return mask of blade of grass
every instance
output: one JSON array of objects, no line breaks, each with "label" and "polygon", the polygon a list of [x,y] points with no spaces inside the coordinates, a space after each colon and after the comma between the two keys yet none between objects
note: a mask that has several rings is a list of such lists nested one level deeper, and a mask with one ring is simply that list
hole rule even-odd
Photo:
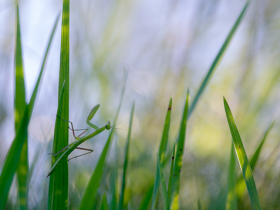
[{"label": "blade of grass", "polygon": [[226,210],[237,210],[237,202],[235,188],[236,179],[235,168],[235,161],[234,150],[234,146],[232,143],[230,158],[230,162],[228,178],[228,191],[226,205]]},{"label": "blade of grass", "polygon": [[125,154],[124,165],[122,181],[122,185],[120,193],[119,208],[117,209],[121,210],[123,208],[124,204],[124,197],[126,181],[126,177],[127,167],[129,159],[129,147],[131,134],[133,119],[134,113],[135,103],[134,101],[132,108],[130,118],[128,134],[126,143]]},{"label": "blade of grass", "polygon": [[[19,15],[19,7],[17,2],[17,19],[16,39],[15,54],[15,84],[14,105],[15,127],[15,133],[17,133],[19,129],[24,113],[24,111],[27,105],[25,99],[25,86],[22,55],[21,42],[20,20]],[[29,166],[28,165],[28,138],[26,138],[22,147],[19,162],[17,168],[18,194],[19,208],[22,210],[28,209],[28,204],[27,200],[28,196],[27,191],[27,175]]]},{"label": "blade of grass", "polygon": [[231,111],[225,98],[224,97],[224,102],[225,110],[228,122],[232,137],[235,149],[238,159],[240,167],[242,171],[243,175],[247,188],[251,202],[251,203],[253,210],[257,210],[261,209],[261,208],[258,195],[253,176],[251,168],[244,148],[242,142],[242,141],[233,118]]},{"label": "blade of grass", "polygon": [[[63,84],[64,84],[64,95],[60,103],[58,95],[58,109],[61,109],[60,117],[65,120],[69,120],[69,34],[70,0],[63,0],[62,24],[61,35],[61,44],[60,61],[59,82],[58,93],[61,93]],[[48,202],[48,209],[63,209],[68,210],[68,159],[61,160],[61,166],[57,169],[56,173],[53,173],[50,177],[49,185]],[[56,153],[58,152],[68,145],[68,124],[62,122],[56,118],[53,146],[53,152]],[[52,157],[52,166],[60,156],[60,155]]]},{"label": "blade of grass", "polygon": [[[0,178],[0,210],[4,209],[7,199],[9,191],[13,178],[15,172],[20,158],[20,154],[24,143],[24,141],[27,137],[27,130],[30,119],[32,115],[34,105],[43,73],[44,69],[44,63],[43,61],[42,67],[35,86],[29,103],[25,108],[24,114],[18,131],[8,152],[6,156],[2,172]],[[52,36],[51,36],[48,47],[48,49],[52,41]],[[47,52],[46,50],[44,62],[45,61],[48,51]],[[56,24],[55,24],[52,35],[54,33],[56,26]]]},{"label": "blade of grass", "polygon": [[104,192],[102,199],[101,207],[100,210],[108,210],[108,207],[106,195]]},{"label": "blade of grass", "polygon": [[[114,129],[111,129],[111,130],[106,143],[104,147],[95,169],[90,179],[82,199],[79,209],[83,210],[84,209],[93,209],[94,205],[94,198],[98,188],[99,184],[103,171],[108,151],[111,144],[112,138],[114,133]],[[114,121],[114,125],[116,124],[122,103],[125,90],[126,83],[128,72],[125,74],[125,78],[124,83],[122,89],[120,101],[116,114]]]},{"label": "blade of grass", "polygon": [[160,157],[161,156],[157,155],[158,156],[157,160],[157,164],[160,172],[160,176],[161,182],[162,190],[164,201],[164,208],[165,210],[169,210],[170,209],[169,205],[168,194],[167,192],[165,180],[163,172],[161,163],[160,158]]},{"label": "blade of grass", "polygon": [[188,90],[183,112],[181,124],[179,134],[175,159],[174,165],[173,172],[172,174],[173,178],[171,186],[171,198],[170,202],[172,210],[179,209],[179,196],[180,178],[181,170],[182,166],[184,149],[186,133],[187,124],[188,112],[188,104],[189,92]]},{"label": "blade of grass", "polygon": [[[160,159],[161,165],[165,159],[165,156],[167,145],[169,133],[170,124],[171,116],[172,102],[172,98],[170,98],[170,99],[166,115],[164,127],[160,144],[159,149],[159,153]],[[160,180],[160,172],[158,167],[157,166],[156,173],[155,182],[154,187],[152,201],[152,208],[150,209],[154,210],[156,205],[156,202],[158,191]]]},{"label": "blade of grass", "polygon": [[202,210],[201,204],[199,199],[198,198],[197,203],[198,210]]},{"label": "blade of grass", "polygon": [[190,106],[188,116],[188,120],[196,106],[199,99],[206,88],[213,74],[222,58],[234,35],[244,16],[249,5],[250,0],[249,2],[248,0],[245,6],[237,19],[235,23],[231,29],[226,39],[223,44],[214,60],[209,69],[198,90]]},{"label": "blade of grass", "polygon": [[169,176],[168,189],[168,198],[170,202],[171,198],[171,192],[173,179],[173,175],[171,174],[173,174],[174,166],[174,158],[176,154],[176,140],[174,143],[172,155],[170,170]]},{"label": "blade of grass", "polygon": [[[253,156],[250,161],[250,165],[253,172],[255,167],[255,166],[258,159],[263,145],[268,135],[274,124],[274,121],[273,121],[266,131],[263,137],[261,142],[255,152]],[[246,186],[245,182],[242,176],[243,175],[240,175],[237,181],[236,186],[236,192],[238,200],[240,203],[240,199],[245,190]]]},{"label": "blade of grass", "polygon": [[145,195],[142,200],[141,204],[139,205],[138,210],[147,210],[149,206],[150,201],[152,197],[154,187],[153,184],[154,184],[153,181],[151,186],[150,186],[145,194]]}]

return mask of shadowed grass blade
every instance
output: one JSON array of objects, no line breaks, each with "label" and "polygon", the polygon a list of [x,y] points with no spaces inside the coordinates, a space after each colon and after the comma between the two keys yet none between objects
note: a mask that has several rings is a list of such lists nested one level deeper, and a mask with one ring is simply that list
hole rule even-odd
[{"label": "shadowed grass blade", "polygon": [[199,199],[198,198],[197,204],[198,210],[202,210],[201,204]]},{"label": "shadowed grass blade", "polygon": [[179,196],[180,178],[181,170],[182,166],[184,149],[186,133],[187,124],[188,112],[188,104],[189,92],[188,90],[183,113],[180,128],[178,139],[177,148],[172,176],[173,176],[173,178],[171,186],[171,198],[170,202],[172,210],[179,209]]},{"label": "shadowed grass blade", "polygon": [[[24,143],[24,141],[27,137],[27,130],[30,119],[32,114],[35,101],[41,80],[43,74],[44,66],[44,61],[39,75],[35,86],[29,103],[25,108],[24,114],[18,131],[10,148],[6,156],[5,162],[3,168],[0,178],[0,210],[4,209],[7,199],[8,194],[14,174],[19,162],[20,156],[21,151]],[[50,45],[52,41],[52,36],[51,36],[48,47]],[[53,30],[53,34],[56,27],[56,23]],[[46,51],[45,58],[46,58],[47,53]]]},{"label": "shadowed grass blade", "polygon": [[246,5],[245,6],[240,14],[232,28],[218,53],[208,71],[197,92],[190,106],[189,110],[188,119],[189,119],[191,115],[197,104],[197,103],[205,89],[218,65],[222,58],[235,33],[243,18],[245,14],[248,7],[250,1],[247,1]]},{"label": "shadowed grass blade", "polygon": [[138,210],[147,210],[149,206],[150,201],[152,197],[154,187],[152,184],[148,189],[146,193],[145,194],[145,195],[142,200],[141,204],[139,206]]},{"label": "shadowed grass blade", "polygon": [[252,172],[243,144],[240,136],[233,118],[231,111],[225,98],[224,97],[224,102],[225,110],[228,122],[232,137],[239,164],[242,171],[243,175],[247,188],[251,202],[251,203],[253,210],[257,210],[261,209],[261,208],[258,195],[253,176]]},{"label": "shadowed grass blade", "polygon": [[232,144],[230,156],[230,162],[228,178],[228,191],[226,205],[226,210],[237,210],[237,202],[235,188],[236,179],[235,168],[235,163],[234,148],[233,144]]},{"label": "shadowed grass blade", "polygon": [[160,157],[158,154],[157,163],[160,173],[160,178],[161,182],[162,190],[164,201],[164,208],[165,210],[169,210],[170,209],[169,205],[168,194],[167,192],[165,180],[163,172],[161,163],[160,158]]},{"label": "shadowed grass blade", "polygon": [[[25,81],[24,76],[23,65],[21,45],[21,33],[20,28],[19,7],[17,3],[17,27],[16,31],[15,62],[15,83],[14,106],[15,128],[15,133],[17,133],[19,129],[24,113],[24,111],[27,105],[25,99]],[[27,192],[27,175],[29,166],[28,165],[28,143],[26,138],[22,147],[19,162],[17,168],[18,193],[19,199],[18,198],[20,210],[28,209],[27,202],[28,195]]]},{"label": "shadowed grass blade", "polygon": [[134,101],[132,108],[130,118],[128,134],[127,139],[125,151],[124,167],[123,171],[122,184],[120,194],[119,206],[119,210],[121,210],[123,208],[124,202],[124,197],[126,181],[126,177],[127,167],[129,159],[129,147],[131,134],[133,119],[134,113],[135,103]]},{"label": "shadowed grass blade", "polygon": [[[58,95],[58,110],[61,110],[60,117],[65,120],[69,121],[69,36],[70,0],[63,0],[62,24],[61,33],[61,40],[60,63],[58,93],[61,93],[63,84],[64,86],[64,95],[61,102]],[[49,210],[53,209],[68,210],[68,159],[63,159],[60,167],[56,171],[50,178],[49,182],[48,205]],[[58,152],[68,145],[68,123],[62,122],[56,118],[53,146],[53,154]],[[52,165],[59,159],[60,155],[52,157]]]},{"label": "shadowed grass blade", "polygon": [[108,210],[108,207],[106,195],[104,192],[102,199],[101,207],[100,210]]},{"label": "shadowed grass blade", "polygon": [[[165,120],[165,122],[164,127],[160,144],[159,151],[160,160],[161,164],[162,164],[165,159],[165,156],[167,145],[169,133],[170,124],[171,116],[172,102],[172,98],[170,98],[170,99]],[[155,182],[154,186],[152,202],[152,210],[154,210],[156,205],[156,201],[158,192],[158,189],[160,181],[160,172],[158,167],[157,166],[156,173]]]},{"label": "shadowed grass blade", "polygon": [[[268,129],[266,131],[261,142],[258,147],[250,161],[250,165],[253,172],[257,161],[263,145],[268,135],[274,124],[274,122],[272,122]],[[242,176],[242,174],[238,179],[237,183],[236,184],[236,191],[237,197],[239,202],[240,200],[240,199],[245,190],[246,186],[245,182]]]},{"label": "shadowed grass blade", "polygon": [[[104,147],[95,169],[90,179],[82,199],[79,209],[83,210],[84,209],[93,209],[94,205],[94,198],[96,193],[100,182],[104,167],[109,148],[110,147],[114,132],[114,129],[111,129],[111,130],[106,143]],[[114,121],[114,125],[115,125],[118,118],[119,113],[122,103],[125,90],[125,87],[127,78],[127,74],[126,72],[124,83],[121,94],[121,96],[119,104]]]}]

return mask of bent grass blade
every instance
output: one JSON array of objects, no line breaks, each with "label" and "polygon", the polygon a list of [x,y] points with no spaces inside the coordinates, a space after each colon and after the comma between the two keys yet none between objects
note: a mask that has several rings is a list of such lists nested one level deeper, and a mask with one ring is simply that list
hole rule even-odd
[{"label": "bent grass blade", "polygon": [[227,118],[233,141],[240,167],[242,171],[243,175],[247,188],[251,202],[251,203],[253,210],[260,210],[261,208],[258,195],[253,176],[251,168],[240,136],[234,120],[231,111],[225,98],[224,99],[224,105]]}]

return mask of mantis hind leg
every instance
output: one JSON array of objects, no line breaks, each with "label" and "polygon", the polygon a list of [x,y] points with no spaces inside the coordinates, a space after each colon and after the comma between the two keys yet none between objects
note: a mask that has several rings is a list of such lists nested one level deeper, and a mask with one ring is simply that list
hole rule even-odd
[{"label": "mantis hind leg", "polygon": [[69,145],[63,148],[63,149],[56,153],[50,153],[47,155],[53,154],[51,155],[55,156],[67,149],[69,146]]},{"label": "mantis hind leg", "polygon": [[77,149],[89,151],[90,152],[85,153],[81,155],[75,156],[67,160],[70,161],[72,159],[86,155],[93,152],[93,150],[79,147],[74,148]]}]

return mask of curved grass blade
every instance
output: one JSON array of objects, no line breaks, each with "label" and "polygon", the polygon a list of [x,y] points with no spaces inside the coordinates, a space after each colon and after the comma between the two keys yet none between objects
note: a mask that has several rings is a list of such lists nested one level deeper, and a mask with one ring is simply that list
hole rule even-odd
[{"label": "curved grass blade", "polygon": [[154,185],[153,187],[154,182],[148,189],[144,196],[140,205],[139,206],[138,210],[147,210],[149,206],[150,201],[152,197],[153,193]]},{"label": "curved grass blade", "polygon": [[197,104],[197,103],[205,89],[218,65],[222,58],[235,33],[243,18],[249,5],[250,0],[249,2],[248,0],[245,6],[240,14],[232,28],[218,53],[210,67],[198,90],[190,106],[189,110],[188,119],[189,119],[191,115]]},{"label": "curved grass blade", "polygon": [[[165,156],[167,145],[169,133],[170,124],[171,116],[172,102],[172,98],[170,98],[170,99],[165,120],[165,122],[164,127],[160,144],[159,149],[159,153],[160,159],[161,165],[165,159]],[[153,193],[152,204],[152,208],[150,209],[154,210],[156,205],[156,202],[158,191],[160,180],[160,172],[158,167],[157,166],[155,181]]]},{"label": "curved grass blade", "polygon": [[174,165],[173,172],[172,174],[173,178],[171,186],[171,198],[170,202],[172,210],[179,209],[179,194],[180,180],[180,176],[182,165],[184,149],[186,133],[187,124],[188,112],[188,104],[189,92],[188,90],[186,99],[180,128],[178,139],[177,148]]},{"label": "curved grass blade", "polygon": [[[29,103],[25,108],[24,114],[18,131],[10,148],[6,156],[5,162],[3,168],[0,178],[0,210],[4,209],[7,199],[9,191],[13,178],[15,172],[19,162],[20,156],[21,151],[24,143],[24,141],[27,137],[27,130],[30,119],[32,115],[34,105],[43,73],[44,68],[43,64],[35,86]],[[52,40],[52,36],[49,42],[49,47]],[[56,24],[55,25],[53,31],[55,30]],[[47,54],[47,52],[46,51],[45,58]]]},{"label": "curved grass blade", "polygon": [[128,133],[126,145],[125,152],[124,166],[123,173],[122,181],[122,185],[120,193],[119,208],[117,209],[121,210],[123,208],[124,202],[124,196],[126,181],[126,177],[127,167],[129,159],[129,146],[131,134],[133,119],[134,113],[135,103],[134,101],[132,108],[130,118],[129,128]]},{"label": "curved grass blade", "polygon": [[[257,161],[263,145],[268,135],[274,124],[274,121],[273,121],[266,131],[261,142],[258,147],[250,161],[250,165],[253,172]],[[242,176],[242,174],[238,179],[237,183],[236,184],[236,192],[238,200],[239,201],[245,190],[246,186],[245,182]]]},{"label": "curved grass blade", "polygon": [[[83,210],[84,209],[93,209],[94,205],[94,198],[98,188],[100,180],[102,175],[105,162],[107,155],[112,139],[114,133],[114,129],[111,129],[111,130],[106,143],[104,147],[95,169],[91,177],[86,189],[80,205],[79,209]],[[114,121],[114,125],[115,125],[118,118],[119,113],[122,103],[125,90],[125,87],[128,73],[126,73],[125,78],[124,84],[122,88],[121,96],[119,105],[116,114]]]},{"label": "curved grass blade", "polygon": [[[69,34],[70,0],[63,0],[62,24],[61,35],[61,42],[60,63],[59,80],[59,84],[58,93],[61,93],[63,84],[64,84],[64,95],[62,98],[61,102],[58,95],[58,111],[60,108],[61,112],[60,117],[65,120],[69,120]],[[50,178],[49,184],[48,203],[48,209],[58,209],[62,210],[63,209],[68,210],[68,160],[63,158],[61,165],[56,172]],[[56,119],[53,146],[53,152],[56,153],[58,152],[68,145],[68,124]],[[52,157],[52,165],[59,159],[59,155]]]},{"label": "curved grass blade", "polygon": [[[19,17],[19,7],[17,2],[17,27],[16,32],[15,67],[15,84],[14,105],[15,127],[15,133],[17,133],[19,129],[24,113],[24,111],[27,105],[25,98],[25,86],[22,55],[21,44],[20,18]],[[28,196],[27,191],[27,175],[29,166],[28,165],[28,138],[26,138],[22,147],[19,162],[17,168],[18,194],[19,208],[22,210],[28,209],[28,204],[27,200]]]},{"label": "curved grass blade", "polygon": [[163,172],[161,163],[160,158],[160,157],[161,156],[157,155],[158,156],[157,160],[157,164],[160,172],[160,176],[161,182],[162,190],[164,201],[164,208],[165,210],[169,210],[170,209],[168,197],[168,193],[167,192],[165,180]]},{"label": "curved grass blade", "polygon": [[231,149],[230,162],[228,178],[228,191],[226,205],[226,210],[237,210],[237,202],[235,188],[236,179],[235,168],[235,161],[234,150],[234,146],[233,143]]},{"label": "curved grass blade", "polygon": [[101,207],[100,210],[108,210],[108,207],[106,195],[104,192],[102,199]]},{"label": "curved grass blade", "polygon": [[232,137],[235,149],[238,159],[240,167],[242,171],[243,175],[247,188],[251,202],[251,203],[253,210],[257,210],[261,209],[261,208],[258,195],[253,176],[251,168],[244,148],[242,142],[242,141],[233,118],[231,111],[225,98],[224,97],[224,102],[225,110],[228,122]]},{"label": "curved grass blade", "polygon": [[202,210],[201,203],[199,199],[198,200],[197,202],[198,210]]}]

